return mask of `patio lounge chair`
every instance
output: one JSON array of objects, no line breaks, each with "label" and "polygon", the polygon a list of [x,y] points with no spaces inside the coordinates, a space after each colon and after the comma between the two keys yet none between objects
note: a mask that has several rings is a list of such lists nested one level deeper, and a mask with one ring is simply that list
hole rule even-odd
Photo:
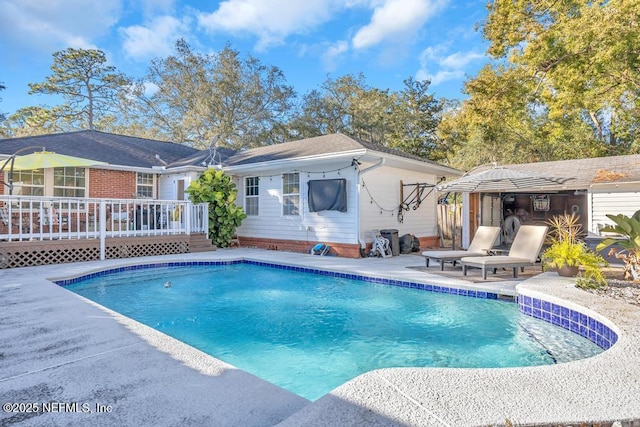
[{"label": "patio lounge chair", "polygon": [[513,268],[513,277],[518,278],[518,268],[521,268],[523,272],[525,266],[533,266],[537,261],[540,252],[544,243],[548,227],[544,226],[523,225],[519,229],[509,250],[508,255],[487,256],[477,257],[464,257],[460,260],[463,268],[463,273],[466,277],[468,267],[482,268],[482,272],[483,280],[486,280],[486,275],[487,269],[494,269],[494,273],[499,268]]},{"label": "patio lounge chair", "polygon": [[452,262],[455,267],[457,261],[464,257],[480,256],[484,256],[488,255],[488,250],[492,248],[500,233],[500,228],[491,226],[479,226],[467,250],[426,251],[421,253],[425,258],[426,267],[429,267],[429,263],[431,259],[439,261],[442,272],[443,271],[445,262]]}]

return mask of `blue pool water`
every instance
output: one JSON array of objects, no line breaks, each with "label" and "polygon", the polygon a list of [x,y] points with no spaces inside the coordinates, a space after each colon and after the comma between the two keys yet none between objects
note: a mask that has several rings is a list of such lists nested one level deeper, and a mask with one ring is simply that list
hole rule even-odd
[{"label": "blue pool water", "polygon": [[[355,376],[374,369],[389,367],[508,367],[552,364],[591,356],[602,352],[600,348],[588,340],[554,325],[520,314],[516,303],[459,296],[247,264],[214,266],[163,267],[128,271],[100,276],[66,286],[70,290],[193,346],[215,357],[311,400],[315,400]],[[164,287],[169,280],[172,287]]]}]

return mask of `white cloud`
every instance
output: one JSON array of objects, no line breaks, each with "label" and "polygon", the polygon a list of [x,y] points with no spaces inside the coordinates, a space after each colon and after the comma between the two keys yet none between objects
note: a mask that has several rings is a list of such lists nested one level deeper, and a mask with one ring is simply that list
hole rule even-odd
[{"label": "white cloud", "polygon": [[373,1],[372,6],[374,10],[370,23],[358,30],[352,40],[352,44],[355,49],[362,49],[372,46],[389,39],[396,40],[407,37],[412,37],[424,24],[430,18],[445,5],[446,0],[386,0],[384,1]]},{"label": "white cloud", "polygon": [[447,54],[449,46],[445,44],[429,47],[423,50],[419,57],[420,68],[416,74],[416,80],[430,80],[432,86],[436,86],[445,82],[455,80],[462,80],[470,67],[486,59],[485,55],[475,51],[463,52],[458,52]]},{"label": "white cloud", "polygon": [[183,37],[189,33],[189,24],[187,19],[182,21],[170,16],[163,16],[155,18],[146,24],[127,27],[120,30],[121,34],[124,39],[123,44],[123,48],[127,56],[131,57],[137,60],[144,60],[160,56],[166,56],[170,54],[177,39]]},{"label": "white cloud", "polygon": [[92,41],[108,33],[120,18],[122,11],[122,0],[104,0],[98,1],[76,0],[49,0],[45,2],[40,0],[0,0],[0,43],[6,49],[29,49],[49,53],[53,50],[61,50],[68,47],[81,48],[96,48]]},{"label": "white cloud", "polygon": [[235,33],[251,34],[258,37],[257,50],[264,50],[273,45],[282,44],[288,35],[307,33],[319,25],[331,19],[333,11],[339,7],[343,7],[340,0],[228,0],[221,2],[217,10],[210,14],[202,13],[198,15],[198,22],[200,26],[213,33],[220,30]]},{"label": "white cloud", "polygon": [[348,42],[344,41],[337,41],[330,46],[326,50],[322,55],[322,61],[324,65],[325,70],[330,71],[334,71],[338,65],[336,63],[339,58],[343,54],[348,51]]},{"label": "white cloud", "polygon": [[481,60],[486,58],[484,54],[479,53],[471,51],[472,52],[457,52],[453,54],[449,55],[444,58],[440,59],[440,65],[447,68],[461,69],[464,68],[471,63],[476,61]]},{"label": "white cloud", "polygon": [[453,80],[462,80],[465,76],[465,72],[462,70],[439,70],[434,74],[430,74],[427,70],[421,69],[416,74],[416,80],[420,81],[424,80],[428,80],[431,82],[431,86],[436,86],[445,82]]},{"label": "white cloud", "polygon": [[146,19],[151,18],[157,15],[164,15],[173,14],[175,9],[175,0],[138,0],[140,4],[143,15]]}]

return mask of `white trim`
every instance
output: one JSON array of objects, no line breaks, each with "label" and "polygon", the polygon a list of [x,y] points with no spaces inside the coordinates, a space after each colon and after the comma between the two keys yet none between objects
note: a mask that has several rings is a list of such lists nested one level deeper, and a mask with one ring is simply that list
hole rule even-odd
[{"label": "white trim", "polygon": [[[284,217],[302,218],[302,208],[303,210],[302,201],[302,192],[301,177],[299,172],[286,172],[281,175],[281,189],[282,203],[281,216]],[[284,193],[284,187],[285,184],[284,179],[284,175],[297,175],[298,181],[298,193]],[[296,194],[298,198],[298,202],[297,206],[298,210],[297,214],[284,214],[285,204],[285,196],[295,196]]]},{"label": "white trim", "polygon": [[[247,176],[243,178],[243,206],[245,213],[249,217],[260,217],[260,178],[257,176]],[[257,199],[258,205],[257,205],[259,211],[255,214],[249,214],[247,207],[247,199],[248,197],[252,199]],[[257,194],[249,196],[247,194],[248,185],[247,184],[247,180],[251,178],[257,180],[256,184],[257,190]]]}]

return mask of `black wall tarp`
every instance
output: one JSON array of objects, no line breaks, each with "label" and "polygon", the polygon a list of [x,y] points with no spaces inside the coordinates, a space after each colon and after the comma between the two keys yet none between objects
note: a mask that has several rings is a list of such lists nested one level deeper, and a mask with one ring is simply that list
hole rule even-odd
[{"label": "black wall tarp", "polygon": [[310,212],[316,212],[326,210],[334,210],[342,212],[347,212],[347,199],[346,178],[338,179],[308,180],[308,202]]}]

